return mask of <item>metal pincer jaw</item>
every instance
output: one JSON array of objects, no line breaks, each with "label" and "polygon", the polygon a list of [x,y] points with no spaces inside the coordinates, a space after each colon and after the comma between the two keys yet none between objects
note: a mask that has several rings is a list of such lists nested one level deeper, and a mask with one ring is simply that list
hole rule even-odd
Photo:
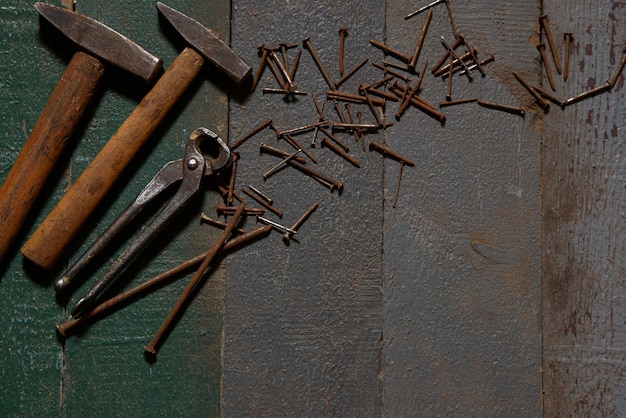
[{"label": "metal pincer jaw", "polygon": [[[218,173],[227,169],[232,165],[233,160],[231,151],[227,144],[214,132],[204,127],[199,127],[190,134],[190,139],[195,141],[195,147],[198,152],[205,155],[208,148],[211,154],[216,152],[217,156],[214,158],[205,158],[205,175],[209,175],[214,173]],[[214,147],[218,147],[215,151]]]}]

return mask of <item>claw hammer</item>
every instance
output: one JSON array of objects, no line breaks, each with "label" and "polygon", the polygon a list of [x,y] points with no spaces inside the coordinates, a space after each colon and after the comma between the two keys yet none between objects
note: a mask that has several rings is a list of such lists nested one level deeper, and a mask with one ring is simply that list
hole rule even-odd
[{"label": "claw hammer", "polygon": [[112,29],[86,16],[61,8],[41,3],[35,3],[34,8],[70,39],[86,52],[79,51],[74,54],[39,116],[32,130],[0,189],[0,263],[8,252],[37,200],[47,180],[66,148],[72,141],[72,135],[92,101],[104,72],[103,60],[121,68],[150,84],[162,69],[162,63],[160,59]]},{"label": "claw hammer", "polygon": [[251,72],[251,68],[229,47],[201,23],[159,2],[156,7],[161,13],[192,47],[185,48],[161,77],[66,193],[21,249],[22,254],[35,264],[45,269],[51,268],[60,257],[62,253],[118,179],[133,157],[150,137],[160,123],[193,81],[203,65],[206,58],[238,84],[242,84]]}]

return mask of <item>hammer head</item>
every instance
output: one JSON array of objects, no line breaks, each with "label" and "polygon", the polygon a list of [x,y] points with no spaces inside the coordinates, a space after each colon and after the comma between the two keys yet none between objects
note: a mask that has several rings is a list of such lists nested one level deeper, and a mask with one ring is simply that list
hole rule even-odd
[{"label": "hammer head", "polygon": [[192,47],[220,69],[237,84],[241,84],[251,72],[251,69],[245,61],[240,57],[228,46],[208,29],[203,25],[195,20],[161,3],[157,3],[157,8],[159,11]]},{"label": "hammer head", "polygon": [[71,40],[89,53],[129,72],[137,76],[148,83],[152,83],[162,69],[162,60],[144,49],[126,37],[97,21],[83,15],[58,7],[38,2],[34,6],[41,16],[47,20]]}]

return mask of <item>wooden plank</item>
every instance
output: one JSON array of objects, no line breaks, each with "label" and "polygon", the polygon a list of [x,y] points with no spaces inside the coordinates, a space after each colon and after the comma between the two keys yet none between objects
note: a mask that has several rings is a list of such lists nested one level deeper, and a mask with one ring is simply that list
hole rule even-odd
[{"label": "wooden plank", "polygon": [[[542,179],[544,247],[543,267],[544,361],[545,416],[623,416],[626,412],[624,397],[626,390],[624,348],[626,329],[623,306],[626,300],[623,283],[626,271],[624,230],[626,226],[624,211],[626,196],[624,181],[626,175],[624,131],[625,127],[625,75],[622,74],[611,91],[582,101],[562,110],[555,108],[546,116],[542,150]],[[544,12],[547,16],[562,60],[564,49],[562,34],[570,31],[573,35],[568,82],[557,76],[556,94],[565,98],[599,86],[614,75],[622,54],[625,34],[626,8],[619,2],[581,1],[566,3],[552,1],[544,3]]]},{"label": "wooden plank", "polygon": [[[539,2],[516,1],[505,3],[484,0],[473,2],[450,2],[457,30],[477,51],[480,59],[494,54],[495,62],[485,67],[486,78],[475,71],[472,83],[459,74],[453,77],[452,99],[475,98],[527,108],[525,117],[485,108],[472,103],[444,108],[447,117],[444,125],[412,107],[385,135],[386,144],[417,163],[404,169],[397,207],[392,207],[399,164],[391,160],[385,161],[384,224],[384,416],[435,416],[458,415],[487,416],[541,416],[540,262],[539,135],[536,128],[542,117],[511,74],[514,69],[535,80],[539,70],[535,62],[537,51],[527,41],[534,32]],[[440,39],[443,35],[450,45],[454,38],[445,3],[433,8],[433,15],[417,67],[429,63],[420,94],[434,104],[445,100],[447,83],[432,76],[430,68],[445,51]],[[387,4],[386,43],[401,51],[412,51],[425,19],[426,12],[405,21],[404,16],[421,6],[392,0]],[[389,108],[386,114],[393,115],[395,108]]]},{"label": "wooden plank", "polygon": [[[381,410],[381,386],[378,373],[381,329],[381,180],[382,158],[377,154],[363,151],[350,134],[336,132],[362,166],[358,169],[326,148],[310,148],[311,132],[296,137],[319,162],[306,165],[344,182],[343,193],[332,193],[322,185],[289,167],[263,181],[262,174],[279,160],[258,151],[260,141],[290,151],[284,140],[277,141],[273,131],[266,129],[240,146],[237,188],[252,184],[267,192],[284,214],[280,221],[290,226],[312,203],[319,202],[319,208],[301,228],[296,240],[287,247],[276,232],[258,246],[234,255],[227,261],[224,379],[224,414],[230,416],[378,416]],[[296,43],[301,49],[303,40],[308,37],[334,80],[338,80],[339,28],[347,27],[345,65],[346,71],[374,52],[366,40],[383,36],[384,3],[372,1],[356,3],[327,1],[312,3],[239,0],[233,3],[232,45],[251,63],[258,64],[257,45],[264,44],[273,47],[281,43]],[[311,96],[298,96],[291,102],[284,101],[281,95],[262,94],[261,89],[278,87],[274,77],[267,68],[254,94],[231,104],[231,138],[238,138],[266,119],[271,117],[278,128],[287,129],[318,121]],[[328,87],[308,52],[304,49],[295,80],[299,90],[314,91],[321,102]],[[358,81],[372,82],[381,74],[369,64],[341,87],[342,91],[357,92]],[[373,119],[366,105],[354,105],[352,110],[362,112],[367,121]],[[326,102],[324,113],[338,120],[332,102]],[[288,51],[290,62],[295,58],[296,48]]]}]

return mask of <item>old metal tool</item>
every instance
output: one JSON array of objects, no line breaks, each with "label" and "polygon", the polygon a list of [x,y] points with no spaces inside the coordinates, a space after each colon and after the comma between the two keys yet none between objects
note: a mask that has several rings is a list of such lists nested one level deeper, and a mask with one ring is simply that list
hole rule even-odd
[{"label": "old metal tool", "polygon": [[[167,163],[139,194],[136,198],[63,276],[55,282],[55,290],[62,293],[98,253],[102,251],[132,219],[136,217],[156,196],[174,184],[180,182],[178,190],[161,211],[110,267],[109,269],[84,297],[80,299],[72,310],[72,316],[78,316],[93,306],[98,297],[129,265],[132,261],[146,246],[200,190],[202,179],[225,170],[232,164],[232,154],[224,141],[211,131],[205,128],[197,128],[191,135],[186,145],[184,158]],[[205,156],[202,151],[212,145],[218,147],[217,156],[212,159]]]},{"label": "old metal tool", "polygon": [[36,202],[41,191],[68,145],[72,143],[73,132],[81,121],[92,100],[97,96],[95,92],[104,73],[104,61],[121,68],[150,84],[163,68],[161,60],[114,30],[86,16],[61,8],[41,3],[35,3],[34,7],[43,17],[86,52],[79,51],[74,54],[43,109],[0,190],[0,261],[11,246]]},{"label": "old metal tool", "polygon": [[177,58],[76,181],[21,249],[23,255],[41,268],[50,268],[55,264],[65,249],[110,190],[135,155],[152,135],[160,123],[190,85],[207,59],[223,71],[236,83],[242,83],[252,70],[238,55],[200,23],[158,2],[157,9],[193,47],[185,49]]}]

